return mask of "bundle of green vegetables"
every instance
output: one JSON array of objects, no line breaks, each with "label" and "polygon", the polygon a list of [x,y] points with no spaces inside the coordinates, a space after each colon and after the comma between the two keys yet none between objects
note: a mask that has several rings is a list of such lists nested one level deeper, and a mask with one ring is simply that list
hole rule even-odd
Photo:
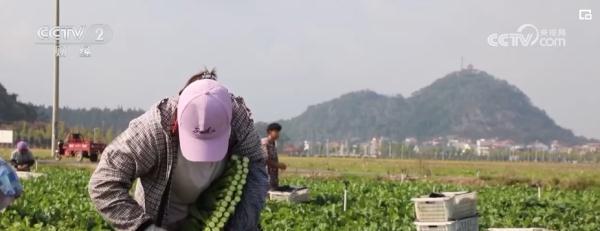
[{"label": "bundle of green vegetables", "polygon": [[236,155],[232,155],[221,177],[215,180],[198,198],[194,206],[190,207],[189,215],[183,227],[183,231],[214,230],[222,230],[230,217],[235,211],[236,206],[241,199],[248,172],[249,158]]}]

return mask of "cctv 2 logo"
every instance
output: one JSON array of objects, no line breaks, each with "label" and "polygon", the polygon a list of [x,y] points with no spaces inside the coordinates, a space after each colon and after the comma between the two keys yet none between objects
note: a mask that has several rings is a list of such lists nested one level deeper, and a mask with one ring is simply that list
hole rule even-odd
[{"label": "cctv 2 logo", "polygon": [[109,26],[104,24],[94,24],[89,26],[82,25],[76,26],[71,25],[65,26],[41,26],[37,31],[36,35],[37,43],[43,44],[48,43],[53,44],[56,40],[62,44],[84,44],[88,45],[95,44],[107,44],[112,38],[113,33]]}]

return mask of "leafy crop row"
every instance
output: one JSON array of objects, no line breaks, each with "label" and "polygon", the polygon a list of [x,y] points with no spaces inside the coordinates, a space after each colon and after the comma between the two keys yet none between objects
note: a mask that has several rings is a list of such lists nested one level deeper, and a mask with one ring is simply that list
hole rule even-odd
[{"label": "leafy crop row", "polygon": [[[471,188],[462,186],[427,183],[404,183],[376,180],[369,178],[350,178],[347,211],[343,211],[342,198],[344,185],[340,179],[323,179],[293,177],[282,179],[285,184],[308,186],[311,191],[311,202],[296,204],[269,201],[261,216],[261,225],[264,230],[413,230],[414,211],[410,198],[433,191],[474,190],[478,191],[478,208],[481,228],[496,227],[543,227],[558,230],[600,230],[600,189],[596,188],[581,191],[567,190],[547,190],[543,192],[541,200],[537,198],[537,189],[524,186],[502,186]],[[53,168],[43,169],[49,176],[24,181],[25,194],[3,213],[0,214],[0,230],[96,230],[111,229],[108,225],[93,208],[86,189],[90,174],[88,170]]]},{"label": "leafy crop row", "polygon": [[478,191],[478,208],[481,228],[500,227],[542,227],[557,230],[600,230],[600,189],[591,189],[584,191],[572,191],[550,190],[543,193],[541,199],[537,199],[537,189],[525,186],[501,186],[472,188],[453,185],[444,185],[428,183],[402,183],[361,178],[352,179],[349,188],[347,211],[343,211],[342,199],[344,184],[338,179],[326,180],[294,177],[285,180],[287,184],[308,186],[312,192],[312,199],[309,203],[297,204],[270,202],[262,215],[262,226],[267,230],[358,230],[390,230],[414,230],[414,208],[410,199],[418,195],[426,194],[432,191],[449,191],[472,190]]},{"label": "leafy crop row", "polygon": [[95,210],[89,198],[87,187],[90,175],[88,170],[51,168],[43,170],[48,176],[22,181],[25,192],[18,200],[0,215],[0,230],[42,230],[47,231],[58,230],[101,230],[110,228]]}]

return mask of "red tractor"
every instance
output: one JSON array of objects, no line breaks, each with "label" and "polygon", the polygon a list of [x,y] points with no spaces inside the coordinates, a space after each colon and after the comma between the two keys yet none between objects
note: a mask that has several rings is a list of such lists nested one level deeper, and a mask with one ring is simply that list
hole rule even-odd
[{"label": "red tractor", "polygon": [[58,143],[58,147],[55,153],[55,159],[60,160],[63,156],[70,157],[76,157],[80,163],[84,158],[89,158],[91,162],[97,162],[99,157],[106,146],[106,144],[100,143],[96,143],[92,141],[84,139],[82,135],[78,133],[70,133],[66,138],[66,142],[60,141]]}]

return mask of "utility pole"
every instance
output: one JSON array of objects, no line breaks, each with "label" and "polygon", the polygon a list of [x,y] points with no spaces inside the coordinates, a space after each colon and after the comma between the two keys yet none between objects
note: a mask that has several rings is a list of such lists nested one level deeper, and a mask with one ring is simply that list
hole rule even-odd
[{"label": "utility pole", "polygon": [[97,143],[97,134],[99,129],[98,128],[94,128],[93,131],[93,142],[96,143]]},{"label": "utility pole", "polygon": [[405,143],[401,143],[400,148],[400,159],[403,159],[404,155],[404,147]]},{"label": "utility pole", "polygon": [[[51,120],[52,125],[51,150],[51,155],[54,155],[55,153],[57,141],[57,126],[59,102],[59,76],[60,46],[59,39],[56,39],[55,42],[54,65],[53,97],[52,118],[52,122]],[[60,4],[60,0],[55,0],[56,5],[55,8],[55,26],[58,28],[60,25],[60,10],[59,8]]]},{"label": "utility pole", "polygon": [[329,157],[329,139],[326,139],[325,150],[326,148],[326,157]]}]

